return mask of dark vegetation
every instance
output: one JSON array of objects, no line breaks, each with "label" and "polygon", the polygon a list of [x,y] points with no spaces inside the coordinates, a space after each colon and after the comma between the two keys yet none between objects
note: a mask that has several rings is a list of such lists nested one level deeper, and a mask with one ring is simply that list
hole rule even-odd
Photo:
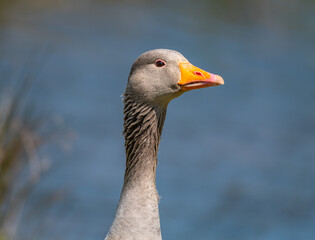
[{"label": "dark vegetation", "polygon": [[2,80],[8,78],[1,76],[0,80],[0,240],[15,239],[20,225],[20,220],[24,205],[27,199],[38,182],[42,179],[43,175],[48,169],[50,164],[40,153],[40,149],[42,145],[56,137],[57,128],[48,119],[38,112],[35,105],[31,105],[31,101],[29,98],[34,76],[28,74],[22,77],[22,80],[12,81]]}]

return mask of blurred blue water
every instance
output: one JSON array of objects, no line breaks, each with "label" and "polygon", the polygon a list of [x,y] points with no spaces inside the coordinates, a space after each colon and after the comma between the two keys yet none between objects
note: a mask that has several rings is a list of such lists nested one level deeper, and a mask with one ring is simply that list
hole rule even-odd
[{"label": "blurred blue water", "polygon": [[[43,68],[40,72],[32,93],[36,106],[60,119],[76,133],[72,151],[67,153],[48,145],[42,153],[55,161],[53,168],[36,189],[27,204],[21,223],[20,236],[37,236],[36,239],[103,239],[112,221],[122,185],[125,159],[122,134],[122,103],[121,98],[132,61],[144,51],[155,48],[168,48],[178,50],[195,65],[222,76],[227,84],[222,87],[204,89],[187,93],[170,104],[160,147],[157,183],[161,197],[160,208],[163,239],[272,239],[313,239],[315,234],[315,120],[314,43],[315,9],[313,1],[249,1],[243,0],[237,3],[230,1],[150,1],[120,2],[95,0],[61,1],[32,1],[13,0],[3,2],[0,8],[0,69],[11,69],[14,77],[32,53],[47,54]],[[49,193],[57,191],[65,192],[63,197],[50,208],[40,207],[39,201]]]}]

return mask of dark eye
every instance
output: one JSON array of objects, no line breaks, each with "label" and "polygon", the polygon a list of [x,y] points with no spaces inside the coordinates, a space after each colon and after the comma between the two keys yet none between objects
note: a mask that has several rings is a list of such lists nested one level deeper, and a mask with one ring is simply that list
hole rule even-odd
[{"label": "dark eye", "polygon": [[162,67],[166,65],[166,63],[162,60],[157,60],[155,63],[156,66],[158,67]]}]

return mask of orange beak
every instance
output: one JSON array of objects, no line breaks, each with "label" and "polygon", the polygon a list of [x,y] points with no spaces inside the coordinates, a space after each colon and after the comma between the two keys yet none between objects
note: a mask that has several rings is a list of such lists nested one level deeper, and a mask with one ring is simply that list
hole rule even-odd
[{"label": "orange beak", "polygon": [[224,80],[221,76],[210,73],[207,72],[199,68],[198,68],[187,62],[180,62],[179,65],[181,73],[181,78],[177,84],[181,86],[182,90],[188,91],[189,90],[202,88],[214,86],[223,85],[224,84]]}]

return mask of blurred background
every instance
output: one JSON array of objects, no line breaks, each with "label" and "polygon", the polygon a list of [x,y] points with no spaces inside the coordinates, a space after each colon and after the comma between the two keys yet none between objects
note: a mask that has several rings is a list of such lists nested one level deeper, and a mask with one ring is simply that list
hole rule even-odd
[{"label": "blurred background", "polygon": [[143,52],[155,48],[167,48],[179,51],[195,65],[222,76],[226,81],[224,86],[189,92],[170,103],[160,146],[157,174],[157,186],[161,197],[160,208],[162,234],[164,239],[268,240],[315,239],[315,96],[315,2],[310,0],[227,0],[175,1],[37,0],[0,0],[0,236],[0,240],[104,239],[114,216],[123,181],[125,158],[122,130],[122,96],[132,62]]}]

